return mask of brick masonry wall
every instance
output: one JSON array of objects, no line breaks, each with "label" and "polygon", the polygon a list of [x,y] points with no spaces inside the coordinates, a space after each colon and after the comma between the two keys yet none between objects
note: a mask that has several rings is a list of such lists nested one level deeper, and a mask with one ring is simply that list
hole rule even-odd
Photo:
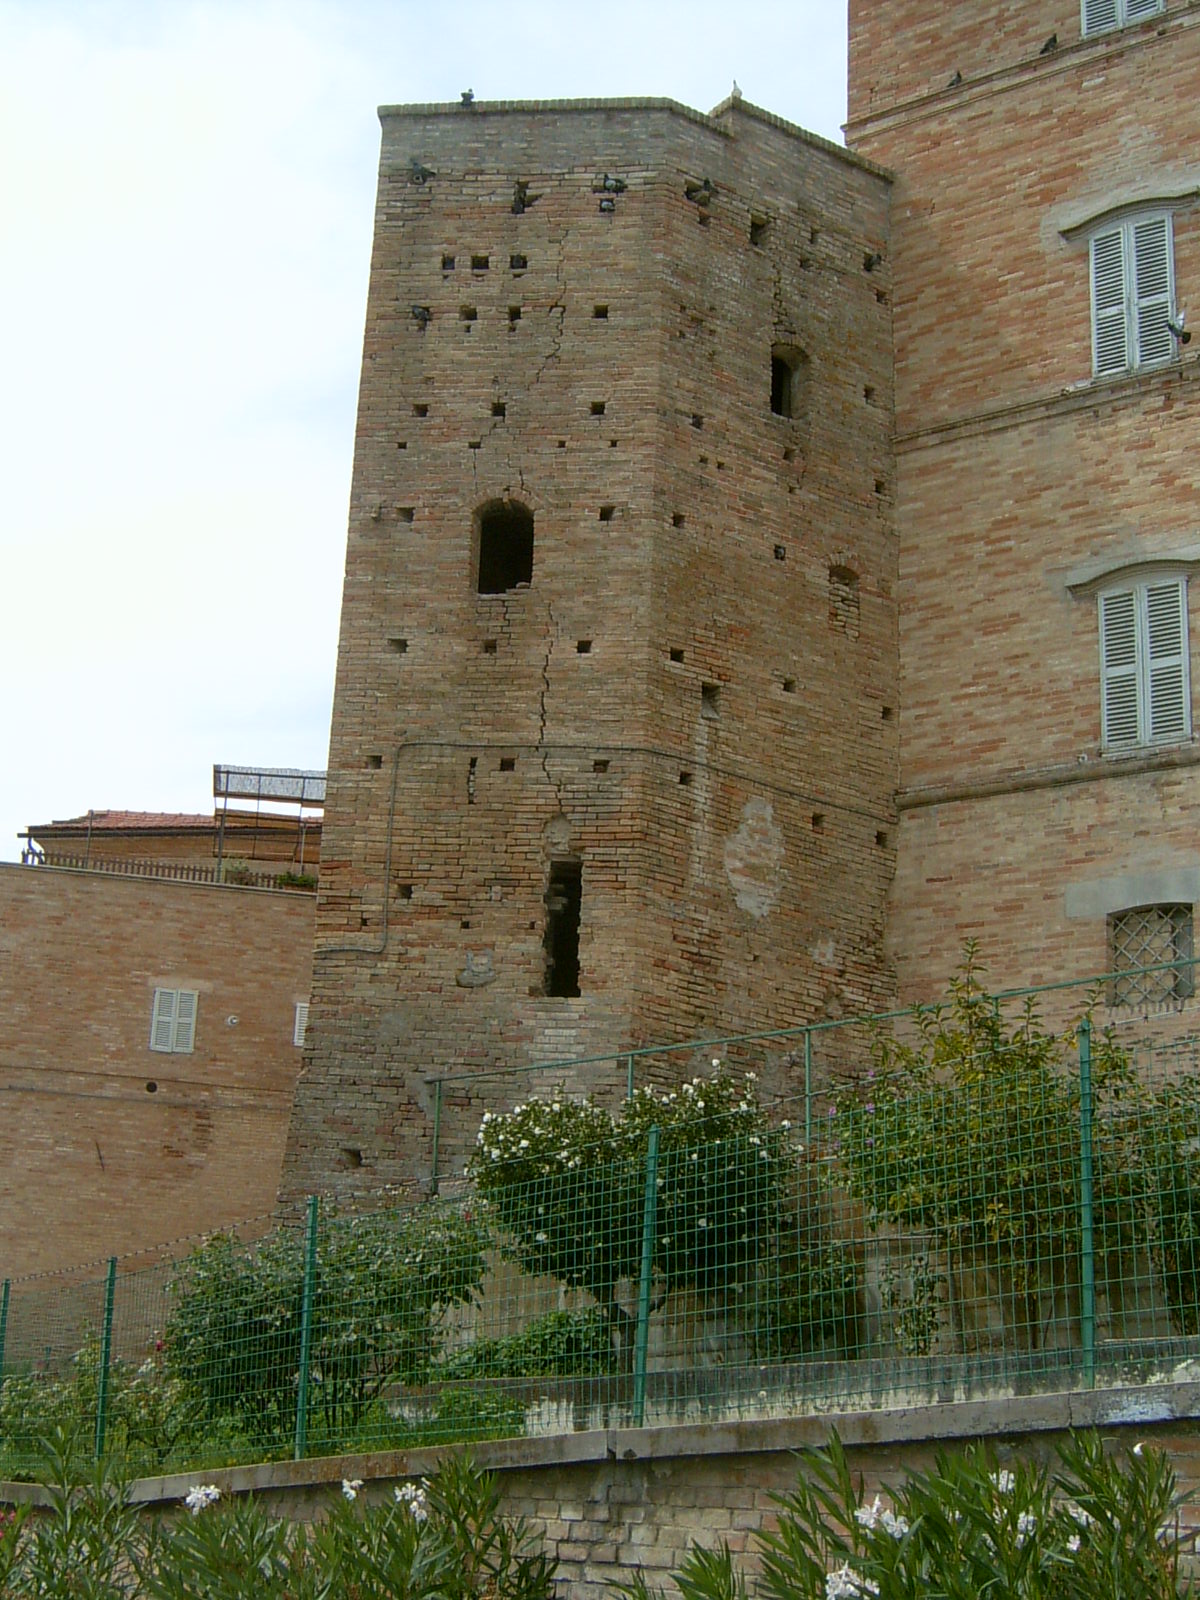
[{"label": "brick masonry wall", "polygon": [[[969,934],[979,937],[993,982],[1028,985],[1107,970],[1106,913],[1078,914],[1080,892],[1123,880],[1135,904],[1198,897],[1153,893],[1152,879],[1182,883],[1196,871],[1194,815],[1200,796],[1191,742],[1117,758],[1101,753],[1098,599],[1080,578],[1175,558],[1186,573],[1200,554],[1198,359],[1188,348],[1171,365],[1137,376],[1092,380],[1087,222],[1117,208],[1195,192],[1200,175],[1193,158],[1200,100],[1200,8],[1175,3],[1147,23],[1081,40],[1078,5],[1049,0],[944,7],[927,0],[851,5],[851,145],[895,171],[892,242],[896,374],[901,736],[900,839],[887,933],[904,999],[940,994]],[[1189,202],[1173,211],[1177,301],[1187,306],[1200,279],[1200,218]],[[1190,598],[1192,659],[1198,634],[1195,592]]]},{"label": "brick masonry wall", "polygon": [[[149,1247],[271,1210],[300,1053],[292,1044],[295,1002],[307,999],[310,985],[313,899],[309,896],[4,865],[0,878],[0,1278],[51,1270]],[[199,994],[194,1052],[168,1055],[148,1049],[155,987],[195,989]]]},{"label": "brick masonry wall", "polygon": [[[736,101],[709,119],[665,102],[386,110],[353,485],[318,916],[311,1059],[298,1086],[283,1192],[409,1181],[429,1170],[433,1076],[488,1071],[492,1107],[512,1102],[528,1085],[504,1072],[531,1062],[602,1054],[630,1043],[785,1023],[885,1005],[893,990],[882,957],[882,907],[894,860],[895,624],[886,181],[867,167]],[[480,511],[495,501],[520,502],[535,516],[532,581],[495,596],[476,593]],[[551,861],[582,862],[579,998],[545,995],[545,894]],[[444,1102],[443,1166],[459,1164],[477,1125],[477,1102],[465,1089]],[[793,418],[771,414],[772,346],[804,352]],[[574,1087],[610,1087],[618,1072],[602,1066],[567,1076]]]}]

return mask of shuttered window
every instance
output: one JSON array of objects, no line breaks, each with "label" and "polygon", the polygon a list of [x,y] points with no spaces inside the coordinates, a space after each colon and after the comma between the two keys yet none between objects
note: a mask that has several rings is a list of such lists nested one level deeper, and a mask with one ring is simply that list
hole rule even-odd
[{"label": "shuttered window", "polygon": [[1082,0],[1082,31],[1085,37],[1118,28],[1160,13],[1164,10],[1164,0]]},{"label": "shuttered window", "polygon": [[309,1002],[296,1002],[295,1009],[293,1044],[300,1049],[305,1046],[309,1009]]},{"label": "shuttered window", "polygon": [[1171,329],[1174,301],[1172,231],[1170,214],[1128,219],[1091,237],[1090,245],[1093,353],[1093,368],[1096,375],[1108,375],[1155,366],[1173,359],[1177,350]]},{"label": "shuttered window", "polygon": [[150,1034],[150,1050],[166,1053],[192,1053],[194,1045],[198,992],[186,990],[155,989]]},{"label": "shuttered window", "polygon": [[1186,579],[1173,578],[1106,592],[1100,596],[1100,629],[1102,696],[1102,742],[1105,750],[1186,739],[1190,734],[1190,700]]}]

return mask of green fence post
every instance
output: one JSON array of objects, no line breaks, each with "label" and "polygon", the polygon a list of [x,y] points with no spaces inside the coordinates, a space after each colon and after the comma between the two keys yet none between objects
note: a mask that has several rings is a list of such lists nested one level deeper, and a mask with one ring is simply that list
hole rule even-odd
[{"label": "green fence post", "polygon": [[442,1079],[436,1079],[434,1087],[434,1105],[432,1143],[430,1188],[433,1195],[437,1196],[439,1180],[439,1158],[440,1136],[443,1098]]},{"label": "green fence post", "polygon": [[635,1087],[635,1057],[632,1052],[628,1055],[627,1062],[627,1079],[626,1098],[630,1100],[634,1097]]},{"label": "green fence post", "polygon": [[0,1290],[0,1388],[3,1384],[5,1347],[10,1294],[10,1280],[6,1278]]},{"label": "green fence post", "polygon": [[633,1426],[641,1427],[644,1420],[651,1282],[657,1203],[659,1128],[654,1124],[649,1131],[643,1210],[643,1229],[634,1359]]},{"label": "green fence post", "polygon": [[811,1029],[806,1029],[804,1037],[804,1091],[805,1113],[805,1149],[810,1150],[812,1137],[812,1036]]},{"label": "green fence post", "polygon": [[95,1427],[95,1456],[98,1461],[103,1455],[105,1439],[112,1340],[112,1328],[114,1312],[117,1258],[112,1256],[109,1260],[106,1278],[104,1312],[98,1378],[97,1407]]},{"label": "green fence post", "polygon": [[1080,1326],[1084,1384],[1088,1389],[1095,1386],[1095,1286],[1093,1160],[1093,1094],[1091,1074],[1091,1054],[1090,1021],[1084,1017],[1079,1026],[1078,1039],[1080,1082],[1080,1175],[1081,1281]]},{"label": "green fence post", "polygon": [[313,1311],[315,1292],[317,1257],[319,1198],[313,1194],[308,1201],[305,1262],[303,1288],[300,1363],[298,1379],[294,1448],[294,1458],[299,1461],[305,1456],[307,1444],[307,1423]]}]

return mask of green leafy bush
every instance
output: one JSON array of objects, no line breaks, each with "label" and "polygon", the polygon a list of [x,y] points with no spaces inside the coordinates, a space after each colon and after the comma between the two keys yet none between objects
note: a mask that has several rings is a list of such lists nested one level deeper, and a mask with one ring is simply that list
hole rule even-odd
[{"label": "green leafy bush", "polygon": [[[1080,1113],[1074,1027],[1059,1035],[1044,1029],[1030,1003],[1013,1024],[983,985],[975,951],[970,945],[948,1005],[913,1012],[917,1041],[911,1045],[881,1033],[875,1040],[872,1072],[847,1084],[839,1099],[835,1126],[838,1151],[851,1195],[865,1203],[868,1222],[926,1234],[959,1266],[980,1265],[999,1277],[1010,1310],[1008,1336],[1035,1346],[1041,1322],[1038,1299],[1049,1287],[1073,1286],[1080,1254],[1079,1152]],[[1098,1252],[1117,1252],[1132,1245],[1138,1162],[1132,1123],[1119,1112],[1137,1092],[1126,1057],[1101,1035],[1093,1048],[1095,1237]]]},{"label": "green leafy bush", "polygon": [[[328,1436],[353,1433],[368,1408],[392,1385],[425,1382],[441,1344],[447,1311],[473,1301],[482,1287],[489,1236],[467,1213],[432,1205],[412,1213],[380,1212],[328,1220],[319,1234],[310,1362],[312,1406]],[[164,1332],[169,1369],[202,1395],[207,1418],[231,1416],[254,1438],[269,1446],[290,1437],[294,1425],[301,1349],[305,1245],[297,1234],[282,1231],[250,1248],[226,1235],[216,1235],[188,1258],[172,1286],[174,1301]]]},{"label": "green leafy bush", "polygon": [[[1175,1600],[1193,1587],[1181,1588],[1179,1506],[1173,1471],[1162,1452],[1139,1446],[1120,1460],[1107,1455],[1096,1434],[1075,1435],[1060,1448],[1054,1472],[1025,1463],[1002,1468],[990,1447],[976,1445],[957,1455],[940,1454],[932,1471],[912,1473],[886,1503],[877,1495],[868,1503],[835,1434],[828,1450],[804,1452],[796,1489],[778,1498],[778,1529],[758,1535],[761,1571],[756,1588],[768,1600],[915,1600],[928,1595],[950,1600]],[[736,1600],[746,1589],[726,1546],[711,1552],[694,1549],[674,1579],[686,1600]],[[618,1588],[633,1600],[647,1600],[653,1592],[641,1576]]]},{"label": "green leafy bush", "polygon": [[503,1337],[477,1339],[438,1363],[434,1378],[463,1381],[477,1379],[594,1376],[616,1371],[616,1361],[607,1317],[595,1308],[577,1312],[555,1311],[533,1321],[522,1332]]}]

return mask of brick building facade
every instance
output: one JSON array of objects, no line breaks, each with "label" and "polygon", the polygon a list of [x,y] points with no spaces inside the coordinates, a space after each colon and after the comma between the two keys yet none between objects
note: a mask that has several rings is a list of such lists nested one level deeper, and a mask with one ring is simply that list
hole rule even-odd
[{"label": "brick building facade", "polygon": [[[734,99],[706,117],[665,101],[386,108],[354,472],[317,923],[311,1054],[297,1091],[283,1189],[405,1181],[427,1161],[433,1131],[428,1076],[603,1054],[635,1042],[788,1024],[881,1007],[894,996],[882,948],[885,898],[894,867],[897,718],[888,181],[873,165]],[[441,1130],[452,1162],[479,1120],[470,1106]],[[489,1104],[516,1099],[523,1086],[512,1078],[492,1082]]]},{"label": "brick building facade", "polygon": [[314,898],[311,894],[9,864],[0,866],[0,1278],[13,1278],[157,1246],[272,1211],[300,1052],[296,1009],[309,999]]},{"label": "brick building facade", "polygon": [[[1178,330],[1200,282],[1200,162],[1200,7],[1177,0],[982,0],[948,9],[934,0],[850,0],[850,146],[894,171],[891,238],[896,366],[897,525],[900,541],[901,786],[897,876],[889,912],[888,944],[903,997],[926,999],[939,992],[966,935],[978,936],[998,984],[1035,983],[1190,956],[1192,911],[1200,896],[1195,823],[1200,787],[1190,708],[1189,665],[1198,614],[1189,578],[1200,561],[1200,363]],[[1191,980],[1171,974],[1125,985],[1117,1013],[1185,1003]]]}]

